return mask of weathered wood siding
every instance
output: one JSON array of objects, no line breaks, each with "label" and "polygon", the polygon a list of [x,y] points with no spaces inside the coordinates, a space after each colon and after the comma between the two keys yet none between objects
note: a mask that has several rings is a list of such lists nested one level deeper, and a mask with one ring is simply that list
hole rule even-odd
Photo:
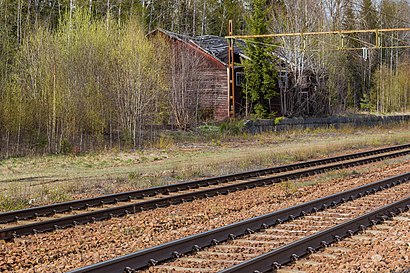
[{"label": "weathered wood siding", "polygon": [[168,41],[171,47],[170,54],[169,69],[172,75],[178,82],[175,87],[179,93],[184,92],[184,96],[187,95],[190,97],[184,99],[185,105],[191,112],[199,113],[200,120],[208,120],[221,121],[229,117],[228,83],[227,65],[189,41],[180,36],[174,35],[169,35],[161,31],[155,31],[150,35],[160,35]]},{"label": "weathered wood siding", "polygon": [[198,102],[199,110],[203,119],[208,120],[221,121],[229,117],[228,82],[228,78],[227,67],[221,62],[212,56],[198,48],[192,45],[183,43],[179,41],[173,41],[173,47],[178,49],[175,52],[179,55],[189,56],[199,61],[193,62],[189,64],[194,66],[190,68],[194,71],[194,77],[188,80],[193,81],[193,82],[189,84],[188,93],[195,98],[189,99],[193,103]]},{"label": "weathered wood siding", "polygon": [[198,69],[198,73],[201,80],[199,95],[199,105],[200,109],[204,114],[206,116],[208,112],[210,116],[209,118],[219,121],[226,119],[228,116],[228,77],[226,67],[222,67],[209,63],[209,65],[204,65],[206,66]]}]

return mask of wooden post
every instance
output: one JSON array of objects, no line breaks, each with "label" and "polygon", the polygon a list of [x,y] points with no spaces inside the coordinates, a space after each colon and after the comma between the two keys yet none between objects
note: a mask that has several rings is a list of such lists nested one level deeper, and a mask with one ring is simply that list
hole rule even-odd
[{"label": "wooden post", "polygon": [[[228,82],[229,108],[229,116],[230,118],[235,117],[236,113],[235,112],[235,75],[234,54],[234,38],[228,38]],[[233,24],[232,20],[229,20],[229,28],[228,30],[229,36],[233,36]]]}]

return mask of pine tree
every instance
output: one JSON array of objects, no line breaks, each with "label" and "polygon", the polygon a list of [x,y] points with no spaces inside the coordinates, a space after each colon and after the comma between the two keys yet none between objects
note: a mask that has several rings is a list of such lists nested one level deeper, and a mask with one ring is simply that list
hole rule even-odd
[{"label": "pine tree", "polygon": [[[370,98],[370,94],[372,89],[373,80],[372,78],[374,73],[378,66],[379,60],[379,52],[376,50],[372,50],[364,49],[367,51],[363,52],[363,56],[366,56],[362,60],[363,73],[362,84],[362,89],[363,99]],[[367,29],[377,29],[379,26],[379,17],[377,13],[372,0],[363,0],[361,5],[360,16],[361,21],[360,22],[361,27]],[[369,44],[376,45],[376,36],[373,34],[365,34],[361,36],[362,40]],[[373,107],[368,107],[365,111]]]},{"label": "pine tree", "polygon": [[243,32],[244,18],[245,13],[243,0],[221,0],[217,5],[216,12],[211,16],[214,17],[214,24],[213,34],[221,36],[225,36],[229,34],[227,32],[228,28],[228,24],[229,20],[233,20],[234,33],[238,34]]},{"label": "pine tree", "polygon": [[[362,96],[362,76],[363,71],[358,68],[362,65],[360,64],[361,58],[361,52],[350,51],[346,51],[342,53],[344,58],[343,64],[346,81],[347,94],[346,103],[347,108],[360,108],[360,100]],[[357,29],[358,22],[355,14],[354,9],[353,0],[349,0],[345,2],[345,7],[343,15],[342,25],[343,29],[348,30],[352,30]],[[347,35],[349,36],[344,40],[345,46],[351,48],[355,48],[359,47],[357,34],[352,34]]]},{"label": "pine tree", "polygon": [[[245,92],[247,104],[247,110],[256,116],[261,118],[265,118],[271,115],[270,101],[277,93],[275,88],[276,80],[276,72],[274,67],[275,59],[273,53],[274,47],[271,45],[267,45],[270,41],[263,38],[249,39],[247,42],[246,54],[250,59],[245,61]],[[268,16],[269,11],[267,1],[265,0],[254,0],[252,4],[252,11],[247,23],[248,23],[249,33],[252,35],[268,34],[268,27],[269,23]]]},{"label": "pine tree", "polygon": [[378,27],[378,16],[375,8],[373,4],[372,0],[363,0],[361,10],[362,27],[369,29],[374,29]]},{"label": "pine tree", "polygon": [[347,0],[345,4],[345,9],[343,15],[342,25],[343,29],[347,30],[351,30],[356,29],[356,20],[354,12],[354,10],[352,2],[354,0]]}]

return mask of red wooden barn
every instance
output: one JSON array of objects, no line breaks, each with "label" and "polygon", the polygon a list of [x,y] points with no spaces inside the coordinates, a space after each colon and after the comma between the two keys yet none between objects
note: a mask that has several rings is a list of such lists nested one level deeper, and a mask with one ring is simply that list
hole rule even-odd
[{"label": "red wooden barn", "polygon": [[[190,93],[190,103],[192,107],[198,107],[197,112],[199,116],[198,120],[211,120],[220,121],[229,118],[228,81],[228,44],[225,38],[211,35],[192,37],[178,34],[161,29],[156,29],[147,36],[161,35],[167,39],[170,43],[173,57],[169,69],[177,71],[173,75],[178,75],[178,79],[173,81],[173,87],[183,92]],[[236,103],[240,110],[243,78],[243,67],[235,67],[237,100]],[[243,55],[241,42],[235,48],[235,62],[239,63]]]}]

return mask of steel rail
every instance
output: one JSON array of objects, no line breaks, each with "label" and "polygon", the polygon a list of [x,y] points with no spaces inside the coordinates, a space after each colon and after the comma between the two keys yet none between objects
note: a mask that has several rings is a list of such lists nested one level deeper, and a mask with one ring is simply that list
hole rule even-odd
[{"label": "steel rail", "polygon": [[356,233],[365,229],[370,226],[375,225],[384,220],[388,217],[392,217],[396,214],[410,209],[410,196],[394,203],[387,205],[368,213],[343,223],[311,235],[262,255],[227,269],[219,271],[219,273],[259,273],[270,272],[273,270],[278,269],[285,264],[296,260],[304,256],[314,252],[346,237],[352,236]]},{"label": "steel rail", "polygon": [[227,194],[231,192],[277,183],[285,180],[298,178],[325,172],[331,170],[351,167],[368,163],[388,158],[400,156],[410,153],[410,151],[401,151],[401,152],[357,160],[349,162],[334,164],[307,170],[267,178],[248,181],[232,185],[209,189],[168,197],[132,204],[126,205],[70,216],[24,225],[4,229],[0,230],[0,239],[5,240],[24,235],[40,232],[50,231],[75,225],[107,219],[141,211],[163,207],[188,201],[192,201],[196,199],[206,198],[222,194]]},{"label": "steel rail", "polygon": [[194,251],[198,251],[203,248],[208,246],[229,240],[263,229],[321,210],[370,194],[410,181],[410,172],[382,180],[346,191],[328,196],[298,205],[253,218],[187,237],[157,246],[120,257],[71,271],[71,273],[97,273],[110,272],[115,273],[132,272],[135,270],[142,269],[155,264],[169,260]]},{"label": "steel rail", "polygon": [[231,181],[250,178],[265,175],[300,169],[315,166],[364,157],[406,149],[410,149],[410,143],[403,145],[399,145],[386,148],[372,150],[364,152],[333,157],[274,167],[256,170],[216,177],[164,186],[155,187],[146,189],[125,192],[78,200],[71,201],[25,209],[0,213],[0,224],[12,222],[19,220],[24,220],[44,216],[84,209],[90,207],[99,206],[105,204],[113,204],[119,202],[126,202],[135,199],[141,199],[161,194],[166,195],[172,192],[175,192],[225,183]]},{"label": "steel rail", "polygon": [[7,228],[0,230],[0,240],[9,240],[20,236],[51,231],[72,226],[118,217],[139,212],[145,210],[149,210],[194,200],[212,197],[218,195],[226,194],[237,191],[258,187],[265,186],[287,180],[310,176],[332,170],[346,168],[365,164],[386,159],[410,154],[410,150],[406,150],[389,154],[382,155],[346,162],[328,165],[321,167],[265,178],[242,182],[233,185],[229,185],[192,192],[153,200],[104,209],[43,221]]}]

